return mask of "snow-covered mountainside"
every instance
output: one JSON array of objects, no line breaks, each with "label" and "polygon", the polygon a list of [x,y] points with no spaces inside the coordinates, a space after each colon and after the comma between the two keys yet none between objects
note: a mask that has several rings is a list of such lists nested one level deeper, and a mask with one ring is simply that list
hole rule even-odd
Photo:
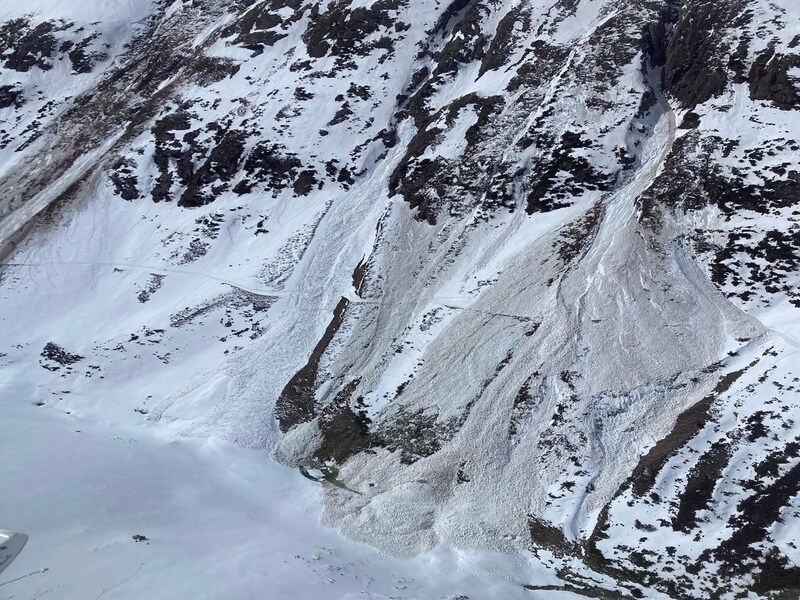
[{"label": "snow-covered mountainside", "polygon": [[[412,557],[443,547],[459,552],[502,553],[532,569],[520,597],[551,597],[559,591],[610,598],[796,598],[800,590],[800,21],[796,0],[329,0],[105,0],[94,2],[32,0],[0,5],[0,416],[18,425],[6,457],[39,440],[43,419],[175,439],[202,438],[262,451],[322,482],[323,523],[394,557]],[[101,470],[146,463],[109,452]],[[416,587],[409,598],[448,597]]]}]

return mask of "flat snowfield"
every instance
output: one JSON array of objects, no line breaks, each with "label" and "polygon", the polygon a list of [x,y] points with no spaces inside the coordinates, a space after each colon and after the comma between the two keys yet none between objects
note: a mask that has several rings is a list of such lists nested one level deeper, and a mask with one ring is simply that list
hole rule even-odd
[{"label": "flat snowfield", "polygon": [[516,571],[530,583],[531,566],[501,555],[452,553],[439,548],[409,561],[384,557],[368,547],[349,542],[319,524],[318,486],[295,471],[278,466],[263,452],[242,449],[214,439],[170,439],[155,427],[120,428],[86,421],[65,413],[34,406],[3,392],[0,405],[1,503],[3,525],[28,534],[31,540],[13,564],[0,577],[0,600],[50,598],[66,600],[117,599],[263,599],[282,600],[375,599],[449,599],[467,595],[471,598],[553,598],[552,592],[530,592],[511,575]]}]

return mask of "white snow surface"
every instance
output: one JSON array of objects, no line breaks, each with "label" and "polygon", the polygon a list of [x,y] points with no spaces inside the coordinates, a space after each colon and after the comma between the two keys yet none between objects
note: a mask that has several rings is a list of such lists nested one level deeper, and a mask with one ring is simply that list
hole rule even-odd
[{"label": "white snow surface", "polygon": [[[383,556],[368,547],[349,542],[318,523],[319,487],[296,472],[274,464],[264,451],[242,449],[216,438],[177,439],[159,426],[123,426],[95,422],[57,409],[39,409],[5,385],[2,390],[0,452],[13,460],[3,460],[3,523],[30,536],[28,545],[0,579],[0,598],[7,600],[48,596],[67,599],[197,598],[214,600],[269,597],[277,600],[448,599],[463,594],[483,598],[546,598],[554,596],[522,589],[522,584],[558,581],[534,561],[483,552],[456,552],[440,547],[412,559],[400,560]],[[578,598],[571,593],[558,593],[559,598]]]},{"label": "white snow surface", "polygon": [[[751,100],[745,84],[730,84],[723,94],[696,108],[702,123],[695,132],[677,129],[686,112],[659,93],[646,116],[632,116],[661,73],[644,74],[639,46],[622,58],[612,86],[593,80],[598,50],[626,31],[640,32],[645,5],[584,0],[562,13],[541,0],[497,2],[483,12],[487,35],[512,11],[525,8],[536,26],[515,29],[508,65],[517,65],[540,43],[559,59],[552,65],[537,57],[546,79],[510,93],[511,66],[479,73],[479,61],[465,63],[437,83],[426,108],[446,111],[428,125],[445,129],[416,160],[465,161],[465,171],[495,160],[510,171],[530,175],[549,150],[531,139],[542,130],[555,139],[577,130],[590,143],[573,154],[614,179],[609,191],[587,187],[554,211],[529,213],[516,180],[503,207],[489,207],[487,188],[444,208],[433,226],[386,184],[418,132],[409,118],[399,123],[395,146],[379,142],[411,78],[450,38],[452,23],[430,34],[447,7],[428,2],[401,2],[391,19],[413,25],[392,31],[394,50],[354,53],[343,68],[335,56],[311,57],[303,34],[315,21],[307,12],[280,25],[280,36],[260,54],[232,40],[233,9],[224,2],[36,2],[0,6],[0,18],[68,19],[99,33],[106,56],[90,74],[74,74],[65,62],[23,73],[1,70],[2,82],[25,89],[28,104],[0,109],[1,132],[11,141],[0,150],[0,451],[14,458],[0,465],[0,526],[30,534],[29,545],[0,582],[0,598],[97,598],[456,599],[567,598],[570,592],[526,590],[523,586],[560,586],[554,565],[567,565],[586,582],[618,591],[613,580],[547,548],[532,550],[529,516],[555,526],[569,543],[587,539],[607,506],[615,535],[600,548],[623,561],[621,544],[657,555],[670,545],[695,560],[710,541],[720,542],[746,488],[751,449],[760,459],[779,449],[767,438],[737,449],[705,515],[712,523],[699,538],[672,532],[647,536],[631,523],[668,523],[700,453],[725,436],[740,441],[764,404],[775,403],[774,435],[795,435],[800,418],[794,375],[800,354],[798,310],[787,290],[742,299],[735,283],[716,287],[709,278],[710,260],[689,241],[699,231],[723,245],[730,233],[797,229],[792,209],[725,215],[713,204],[685,213],[667,210],[657,234],[643,226],[641,199],[667,169],[675,146],[689,135],[737,139],[738,145],[714,158],[726,176],[745,168],[746,182],[763,185],[766,169],[781,167],[785,157],[767,154],[746,170],[755,148],[800,132],[798,115]],[[322,486],[279,464],[315,466],[322,425],[317,417],[281,433],[275,401],[321,340],[341,297],[350,300],[345,319],[321,358],[315,409],[320,413],[348,383],[375,431],[411,439],[412,462],[390,443],[353,454]],[[177,156],[164,158],[156,124],[181,112],[190,125],[175,132],[171,150],[185,152],[189,131],[201,145],[219,143],[219,130],[243,132],[243,157],[267,142],[281,145],[272,158],[296,158],[318,178],[304,195],[279,178],[241,194],[232,191],[249,179],[241,167],[204,206],[187,209],[176,202],[191,186],[175,176],[166,200],[153,202],[165,162],[177,173]],[[668,435],[683,412],[714,393],[712,419],[665,467],[654,486],[665,502],[657,507],[621,488],[641,457]],[[151,90],[134,53],[142,50],[166,63],[172,51],[239,67],[209,83],[186,66],[167,73]],[[481,119],[472,103],[449,116],[446,107],[468,95],[502,97],[505,104],[488,137],[474,148],[465,139]],[[797,565],[795,509],[787,507],[771,538]],[[141,195],[130,202],[119,198],[109,174],[125,160]],[[787,0],[774,5],[758,2],[756,24],[797,9]],[[720,378],[740,369],[745,374],[730,390],[715,394]],[[799,26],[788,17],[778,46],[786,51]],[[633,159],[632,169],[618,170],[620,149]],[[363,286],[354,289],[354,269],[366,264]],[[563,168],[553,178],[564,185],[573,176]],[[288,19],[295,12],[286,7],[268,14]],[[431,453],[423,442],[429,433],[438,445]],[[107,79],[119,67],[130,79]],[[746,282],[751,265],[736,267]]]}]

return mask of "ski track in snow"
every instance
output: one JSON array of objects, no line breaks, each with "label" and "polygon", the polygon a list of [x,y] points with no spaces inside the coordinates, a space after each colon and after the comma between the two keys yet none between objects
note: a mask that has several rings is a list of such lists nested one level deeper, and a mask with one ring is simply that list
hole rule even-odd
[{"label": "ski track in snow", "polygon": [[[123,262],[61,262],[39,263],[18,263],[6,262],[0,266],[15,267],[58,268],[74,266],[79,267],[109,267],[123,269],[132,269],[141,270],[153,275],[176,275],[190,277],[198,277],[221,283],[260,296],[279,298],[302,293],[302,290],[269,289],[255,288],[249,284],[215,276],[211,274],[196,271],[135,264]],[[350,301],[355,304],[373,304],[377,301],[354,299]]]}]

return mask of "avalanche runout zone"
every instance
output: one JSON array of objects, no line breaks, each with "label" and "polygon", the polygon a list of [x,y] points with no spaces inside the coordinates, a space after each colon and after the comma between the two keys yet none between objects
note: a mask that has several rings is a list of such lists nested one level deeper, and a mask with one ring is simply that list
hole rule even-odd
[{"label": "avalanche runout zone", "polygon": [[322,472],[323,523],[393,555],[415,555],[438,545],[512,553],[548,564],[564,585],[518,585],[521,593],[558,589],[597,597],[740,598],[800,592],[800,396],[798,201],[800,197],[800,15],[793,0],[599,0],[458,0],[442,4],[418,0],[342,1],[254,0],[183,2],[152,0],[121,21],[96,21],[82,8],[69,20],[0,7],[0,110],[1,376],[15,394],[90,420],[147,423],[181,435],[220,436],[244,446],[267,448],[284,465]]}]

